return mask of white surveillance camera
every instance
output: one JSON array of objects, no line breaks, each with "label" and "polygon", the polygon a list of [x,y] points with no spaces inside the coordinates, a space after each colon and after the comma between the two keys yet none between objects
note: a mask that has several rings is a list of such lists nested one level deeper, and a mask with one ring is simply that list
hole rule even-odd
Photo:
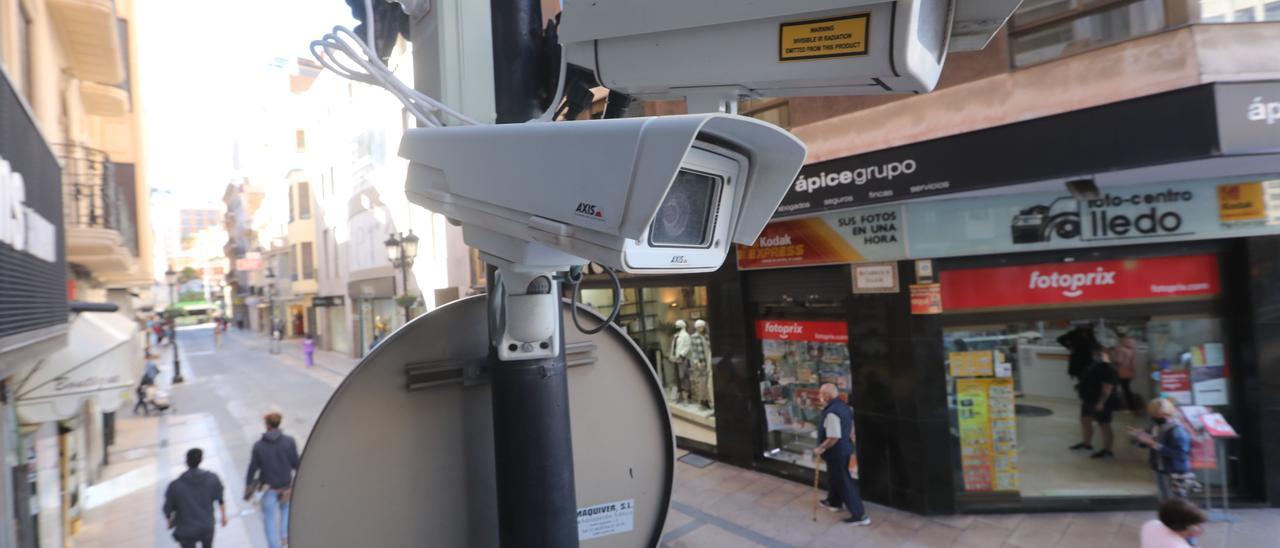
[{"label": "white surveillance camera", "polygon": [[461,223],[466,243],[501,261],[534,269],[559,269],[592,261],[621,271],[637,273],[710,272],[720,267],[733,243],[751,244],[774,212],[805,159],[806,147],[786,130],[751,118],[726,113],[584,121],[410,129],[401,142],[400,155],[410,161],[406,188],[410,201]]},{"label": "white surveillance camera", "polygon": [[936,86],[948,50],[981,50],[1022,0],[796,0],[761,2],[728,2],[721,0],[565,0],[560,35],[569,62],[593,71],[602,86],[643,99],[676,99],[712,95],[728,101],[743,97],[820,96],[928,92]]}]

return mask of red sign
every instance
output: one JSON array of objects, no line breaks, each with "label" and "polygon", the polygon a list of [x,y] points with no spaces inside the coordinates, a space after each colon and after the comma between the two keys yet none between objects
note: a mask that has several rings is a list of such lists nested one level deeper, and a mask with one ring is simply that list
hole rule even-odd
[{"label": "red sign", "polygon": [[1221,290],[1216,255],[1193,255],[1187,256],[1124,260],[1042,264],[1023,266],[941,271],[943,307],[948,310],[982,309],[1124,300],[1159,299],[1217,294]]},{"label": "red sign", "polygon": [[849,341],[847,324],[843,322],[773,320],[772,320],[757,320],[756,325],[758,339],[788,340],[831,343],[845,343]]},{"label": "red sign", "polygon": [[263,260],[260,258],[238,258],[235,262],[235,269],[238,271],[254,271],[262,269]]},{"label": "red sign", "polygon": [[1220,413],[1211,413],[1203,416],[1202,419],[1206,432],[1211,436],[1218,438],[1235,438],[1239,436],[1234,429],[1225,419]]},{"label": "red sign", "polygon": [[943,311],[943,292],[940,284],[936,283],[930,284],[914,284],[910,286],[910,295],[911,313],[917,315],[924,315],[941,314]]}]

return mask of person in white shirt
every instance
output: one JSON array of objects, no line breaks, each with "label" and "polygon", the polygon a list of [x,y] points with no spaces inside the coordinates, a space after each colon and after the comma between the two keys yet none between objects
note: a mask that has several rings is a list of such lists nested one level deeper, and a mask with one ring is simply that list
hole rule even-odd
[{"label": "person in white shirt", "polygon": [[1189,548],[1194,539],[1203,533],[1203,525],[1207,520],[1207,514],[1194,504],[1184,499],[1174,498],[1163,503],[1158,510],[1158,520],[1151,520],[1143,524],[1140,533],[1141,548]]}]

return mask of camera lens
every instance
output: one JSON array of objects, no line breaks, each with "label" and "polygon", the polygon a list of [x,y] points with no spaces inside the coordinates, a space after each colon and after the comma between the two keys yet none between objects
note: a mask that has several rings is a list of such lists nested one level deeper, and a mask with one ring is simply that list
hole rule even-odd
[{"label": "camera lens", "polygon": [[714,212],[716,190],[722,179],[714,176],[687,170],[681,170],[660,207],[650,227],[650,244],[656,246],[697,247],[706,247],[708,243],[708,234]]}]

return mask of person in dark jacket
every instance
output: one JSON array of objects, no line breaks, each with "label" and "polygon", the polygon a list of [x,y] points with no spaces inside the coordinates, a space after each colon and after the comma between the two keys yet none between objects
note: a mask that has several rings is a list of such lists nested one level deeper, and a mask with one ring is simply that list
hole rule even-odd
[{"label": "person in dark jacket", "polygon": [[217,502],[221,526],[225,527],[228,522],[223,497],[224,487],[216,474],[199,468],[203,454],[201,449],[193,448],[186,453],[186,462],[189,469],[177,479],[170,483],[166,490],[163,511],[174,537],[182,548],[195,548],[198,542],[201,548],[211,548],[214,528],[213,504]]},{"label": "person in dark jacket", "polygon": [[1058,338],[1057,342],[1069,351],[1068,376],[1078,381],[1083,375],[1095,362],[1095,354],[1101,347],[1094,333],[1092,325],[1088,324],[1081,324]]},{"label": "person in dark jacket", "polygon": [[264,420],[267,431],[253,447],[246,482],[246,500],[258,489],[265,489],[261,501],[265,531],[269,548],[279,548],[287,543],[291,488],[299,458],[295,440],[291,437],[283,434],[280,428],[282,414],[273,412],[265,415]]},{"label": "person in dark jacket", "polygon": [[870,517],[866,514],[856,483],[850,475],[849,466],[854,450],[852,437],[853,421],[852,409],[840,397],[835,384],[827,383],[820,386],[819,391],[820,401],[825,405],[818,424],[818,437],[821,441],[814,451],[815,455],[822,457],[826,462],[828,471],[829,497],[820,503],[836,512],[842,506],[847,506],[852,515],[843,522],[855,525],[865,526],[871,523]]},{"label": "person in dark jacket", "polygon": [[1149,449],[1149,463],[1156,473],[1157,485],[1161,500],[1167,500],[1171,498],[1185,498],[1189,490],[1198,489],[1199,485],[1190,467],[1191,434],[1179,419],[1179,413],[1173,403],[1166,399],[1155,399],[1148,404],[1147,411],[1153,422],[1151,430],[1146,432],[1130,427],[1128,431],[1133,441],[1137,444]]}]

